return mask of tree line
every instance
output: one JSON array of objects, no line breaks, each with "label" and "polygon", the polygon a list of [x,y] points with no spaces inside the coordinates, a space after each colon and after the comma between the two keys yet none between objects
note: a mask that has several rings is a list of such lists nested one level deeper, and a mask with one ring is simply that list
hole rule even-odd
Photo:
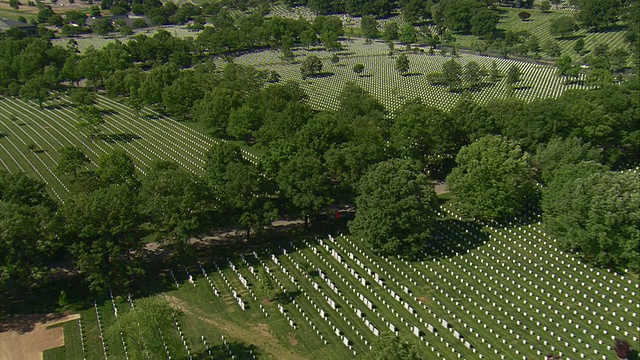
[{"label": "tree line", "polygon": [[[209,151],[205,176],[190,175],[173,163],[155,163],[143,178],[134,173],[131,159],[124,152],[103,155],[94,171],[84,169],[85,158],[75,149],[61,149],[59,171],[69,177],[75,195],[65,204],[56,204],[45,194],[44,185],[19,174],[2,174],[3,223],[3,287],[15,288],[42,279],[47,265],[57,259],[72,259],[94,290],[130,287],[129,281],[142,274],[137,251],[145,234],[153,233],[188,252],[185,239],[209,228],[233,228],[252,234],[283,214],[308,220],[332,204],[356,205],[359,211],[349,227],[353,235],[361,237],[377,252],[412,255],[428,246],[436,220],[432,210],[436,200],[429,179],[446,177],[464,212],[481,220],[499,220],[513,217],[531,209],[541,208],[550,231],[561,239],[564,246],[608,267],[633,267],[637,259],[637,218],[632,211],[618,213],[621,204],[635,205],[632,184],[636,173],[620,172],[640,157],[637,76],[615,86],[605,80],[597,90],[569,91],[557,99],[543,99],[528,103],[510,98],[478,104],[465,91],[457,104],[448,112],[410,100],[396,113],[389,113],[374,97],[353,83],[344,84],[337,111],[313,111],[306,102],[307,96],[296,82],[279,83],[277,74],[231,63],[218,70],[208,58],[262,44],[285,47],[284,39],[328,39],[328,47],[342,28],[338,17],[318,17],[312,24],[303,20],[269,19],[248,30],[273,29],[263,33],[261,43],[227,46],[217,40],[237,36],[243,29],[239,24],[260,17],[233,19],[234,32],[226,35],[223,27],[204,32],[195,40],[177,38],[162,30],[152,37],[138,35],[125,44],[115,40],[100,50],[91,48],[81,55],[71,42],[66,48],[52,45],[46,38],[0,39],[0,94],[19,95],[43,105],[53,91],[69,90],[83,128],[95,136],[103,119],[96,115],[90,90],[74,87],[83,79],[89,88],[123,100],[138,112],[146,105],[180,118],[188,118],[204,124],[220,138],[239,140],[260,148],[264,154],[258,166],[243,161],[238,148],[225,141]],[[601,170],[577,171],[567,166],[593,166]],[[606,197],[594,195],[610,187]],[[565,173],[586,175],[582,177],[559,176]]]}]

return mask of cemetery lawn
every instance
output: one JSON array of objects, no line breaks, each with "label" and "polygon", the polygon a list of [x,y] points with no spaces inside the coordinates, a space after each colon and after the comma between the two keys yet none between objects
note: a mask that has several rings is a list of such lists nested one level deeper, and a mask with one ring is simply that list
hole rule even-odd
[{"label": "cemetery lawn", "polygon": [[[554,19],[565,16],[573,16],[577,13],[572,11],[557,11],[543,12],[537,9],[524,9],[500,8],[503,13],[500,22],[497,26],[498,30],[509,31],[507,30],[516,31],[527,30],[537,37],[542,45],[547,39],[556,40],[549,32],[550,24]],[[623,25],[610,27],[607,31],[593,32],[583,29],[578,30],[571,37],[564,39],[557,39],[562,50],[562,54],[570,54],[576,62],[581,58],[574,52],[573,47],[576,39],[583,38],[585,42],[585,50],[591,50],[595,45],[603,43],[609,45],[610,49],[621,47],[630,50],[628,44],[624,39],[624,35],[625,29]],[[466,48],[474,48],[473,43],[479,39],[475,36],[471,35],[455,35],[459,45]],[[525,11],[531,14],[529,21],[521,21],[518,15],[521,11]]]},{"label": "cemetery lawn", "polygon": [[[292,63],[283,60],[280,52],[271,50],[250,53],[234,58],[234,63],[253,66],[261,70],[274,70],[282,76],[280,81],[293,80],[298,81],[309,95],[309,102],[313,108],[320,110],[335,110],[339,104],[339,95],[346,82],[353,82],[369,92],[390,111],[396,111],[407,101],[420,97],[425,104],[448,110],[462,97],[461,92],[450,92],[448,87],[430,84],[427,80],[427,74],[440,71],[443,63],[452,59],[448,56],[434,55],[419,51],[405,52],[409,58],[410,66],[408,73],[403,76],[395,69],[395,61],[399,51],[391,58],[386,42],[377,41],[366,45],[362,39],[342,41],[343,50],[338,52],[340,61],[334,64],[330,61],[334,53],[325,51],[321,48],[298,49],[294,52],[296,62]],[[463,66],[470,61],[474,61],[488,70],[494,60],[503,75],[511,65],[518,65],[522,71],[521,81],[516,84],[516,90],[511,90],[504,77],[494,84],[487,81],[475,90],[470,91],[471,97],[481,104],[493,99],[513,97],[527,101],[543,98],[555,98],[567,90],[584,88],[581,81],[566,85],[564,79],[557,75],[556,67],[543,64],[467,54],[463,54],[455,59]],[[316,55],[323,61],[323,67],[321,75],[303,81],[298,64],[306,55]],[[362,76],[353,72],[353,64],[362,63],[365,67]],[[218,59],[218,67],[224,66],[224,62]],[[405,47],[397,44],[396,50]],[[577,80],[584,80],[583,75]]]},{"label": "cemetery lawn", "polygon": [[[90,139],[87,134],[76,129],[75,125],[78,121],[75,110],[66,97],[46,102],[42,110],[36,104],[8,97],[0,99],[0,150],[4,154],[0,159],[0,168],[10,172],[23,171],[35,179],[45,182],[49,191],[55,199],[62,201],[69,197],[72,175],[58,175],[55,170],[59,156],[57,150],[65,146],[76,146],[92,160],[87,169],[93,169],[99,156],[107,152],[118,149],[123,150],[132,157],[137,170],[144,173],[148,166],[155,161],[164,160],[175,162],[192,173],[201,174],[204,170],[206,153],[217,140],[170,118],[161,116],[150,110],[143,110],[138,116],[132,109],[120,102],[103,96],[99,96],[97,105],[103,112],[105,123],[101,128],[101,134],[94,139]],[[254,155],[242,150],[253,161],[257,161]]]},{"label": "cemetery lawn", "polygon": [[[261,359],[343,359],[364,353],[379,332],[393,329],[416,339],[425,358],[499,359],[538,358],[548,353],[561,354],[567,358],[614,358],[613,337],[627,338],[633,348],[638,348],[639,285],[637,277],[594,269],[557,248],[557,242],[546,234],[535,217],[508,224],[478,224],[460,217],[449,202],[442,206],[435,236],[440,240],[421,259],[411,260],[381,257],[368,250],[360,241],[339,236],[319,239],[284,239],[265,250],[237,252],[229,259],[211,257],[183,268],[172,268],[173,278],[167,271],[156,275],[174,288],[157,296],[183,312],[178,324],[186,343],[185,351],[171,358],[186,358],[187,350],[198,355],[204,351],[203,337],[216,351],[233,354],[236,359],[251,359],[251,352]],[[99,359],[103,357],[95,308],[81,311],[86,359]],[[102,328],[106,327],[114,320],[111,299],[97,306]],[[110,358],[122,357],[123,339],[105,338],[105,348]],[[81,359],[78,334],[66,338],[67,359]],[[264,267],[275,288],[269,295],[259,282]],[[129,309],[125,294],[114,294],[119,315]],[[79,333],[77,320],[64,325],[66,331]],[[56,359],[62,349],[47,352],[45,359]],[[194,276],[196,287],[187,281],[189,274]],[[239,295],[245,310],[241,309],[235,293]],[[229,347],[223,345],[222,335]]]}]

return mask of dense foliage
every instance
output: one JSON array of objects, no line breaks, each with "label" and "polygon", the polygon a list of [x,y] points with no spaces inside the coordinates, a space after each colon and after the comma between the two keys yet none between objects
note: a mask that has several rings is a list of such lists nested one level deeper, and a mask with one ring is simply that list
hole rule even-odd
[{"label": "dense foliage", "polygon": [[[93,170],[87,170],[87,157],[75,148],[62,148],[56,172],[72,184],[73,198],[59,206],[47,197],[43,185],[20,174],[0,174],[1,288],[21,288],[43,281],[48,265],[60,259],[72,260],[94,290],[127,289],[142,270],[138,256],[142,238],[151,233],[184,251],[187,239],[206,229],[234,228],[252,234],[284,214],[307,220],[332,205],[358,205],[357,214],[349,228],[377,251],[412,254],[429,245],[432,222],[433,193],[426,177],[447,179],[467,214],[485,219],[510,218],[538,205],[537,189],[543,189],[541,206],[549,228],[568,248],[609,267],[632,267],[637,258],[636,174],[617,172],[640,158],[640,93],[635,76],[613,86],[611,72],[624,69],[629,54],[601,45],[585,56],[594,69],[587,80],[595,86],[590,91],[569,91],[557,99],[544,99],[527,103],[510,98],[477,105],[466,93],[480,87],[485,75],[496,81],[501,75],[494,69],[485,74],[477,63],[446,62],[440,73],[431,74],[437,82],[461,93],[460,100],[448,113],[409,99],[397,114],[391,114],[371,95],[353,83],[344,84],[337,111],[313,112],[301,87],[293,82],[278,83],[278,75],[231,63],[218,69],[210,59],[219,56],[229,59],[237,52],[262,46],[281,50],[285,59],[293,46],[321,45],[330,50],[340,49],[339,37],[344,33],[340,17],[319,15],[312,21],[263,16],[261,11],[232,17],[228,10],[244,7],[246,3],[173,6],[156,2],[135,5],[122,1],[102,3],[105,9],[146,14],[156,23],[180,22],[207,14],[211,23],[195,38],[180,39],[161,29],[153,36],[137,34],[128,42],[113,41],[100,50],[90,48],[80,55],[72,42],[67,47],[53,46],[48,39],[8,35],[0,40],[0,94],[32,100],[42,107],[55,92],[68,90],[82,131],[90,142],[100,137],[105,118],[95,105],[94,91],[121,98],[139,113],[145,105],[169,115],[202,123],[219,137],[259,147],[264,154],[257,166],[245,160],[236,146],[224,141],[210,150],[204,176],[193,175],[170,163],[157,163],[138,176],[127,153],[115,152],[104,155]],[[402,8],[406,22],[418,24],[430,19],[439,25],[433,44],[447,42],[453,32],[478,35],[505,53],[534,54],[553,51],[554,44],[542,46],[534,35],[524,32],[496,32],[497,17],[492,2],[469,0],[378,2],[340,2],[315,0],[304,2],[322,14],[346,11],[363,16],[364,36],[414,42],[418,36],[413,26],[387,22],[381,35],[374,17],[389,15],[395,6]],[[600,14],[597,1],[579,1],[578,24],[596,29],[607,26],[622,18],[630,29],[637,29],[637,19],[616,9]],[[322,71],[322,60],[308,55],[300,64],[303,75],[314,76]],[[568,36],[576,25],[566,18],[553,27],[555,35]],[[570,78],[576,69],[570,60],[559,62],[559,74]],[[68,13],[62,26],[85,21],[84,14]],[[409,71],[408,57],[399,55],[396,68],[402,73]],[[519,80],[519,68],[505,74],[515,89]],[[44,6],[38,17],[43,21],[58,21]],[[627,40],[636,46],[638,35],[628,31]],[[569,165],[591,170],[567,170]],[[631,4],[629,13],[637,12],[637,5]]]}]

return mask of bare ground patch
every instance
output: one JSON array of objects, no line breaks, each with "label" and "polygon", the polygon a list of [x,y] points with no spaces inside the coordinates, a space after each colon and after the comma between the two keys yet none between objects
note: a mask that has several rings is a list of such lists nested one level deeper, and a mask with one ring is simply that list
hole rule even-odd
[{"label": "bare ground patch", "polygon": [[46,328],[50,326],[80,318],[78,314],[65,315],[67,316],[49,315],[41,315],[15,316],[4,322],[0,327],[3,332],[0,332],[0,359],[5,360],[41,360],[43,357],[42,351],[49,349],[59,347],[64,345],[64,335],[62,326],[49,329]]}]

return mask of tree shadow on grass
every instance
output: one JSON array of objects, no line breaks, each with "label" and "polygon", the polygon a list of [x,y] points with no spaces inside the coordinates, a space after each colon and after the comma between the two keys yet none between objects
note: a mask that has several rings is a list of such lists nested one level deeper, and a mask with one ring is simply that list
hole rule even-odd
[{"label": "tree shadow on grass", "polygon": [[158,114],[146,114],[141,117],[147,120],[158,120],[162,119],[162,115]]},{"label": "tree shadow on grass", "polygon": [[467,89],[470,92],[475,93],[483,91],[483,90],[488,88],[495,87],[496,84],[492,82],[483,82]]},{"label": "tree shadow on grass", "polygon": [[232,341],[227,341],[227,345],[221,344],[210,347],[209,350],[204,349],[193,355],[194,360],[224,359],[230,359],[232,355],[234,359],[241,360],[247,360],[260,359],[261,351],[255,345],[242,342]]},{"label": "tree shadow on grass", "polygon": [[561,36],[557,38],[557,40],[562,41],[573,41],[577,40],[581,38],[585,38],[587,36],[585,35],[577,35],[577,34],[575,35]]},{"label": "tree shadow on grass", "polygon": [[409,77],[414,77],[423,75],[423,73],[419,72],[408,72],[401,75],[406,78]]},{"label": "tree shadow on grass", "polygon": [[100,111],[104,116],[117,115],[119,114],[119,112],[115,110],[111,109],[101,109]]},{"label": "tree shadow on grass", "polygon": [[109,143],[123,142],[128,143],[132,142],[132,141],[141,139],[141,137],[135,134],[127,133],[118,133],[116,134],[101,134],[97,135],[97,138]]},{"label": "tree shadow on grass", "polygon": [[35,322],[31,321],[24,321],[23,317],[10,318],[9,314],[18,315],[23,315],[28,314],[32,317],[40,317],[44,319],[56,315],[46,315],[49,314],[60,314],[62,309],[59,301],[61,293],[64,292],[66,299],[66,307],[72,310],[78,310],[87,308],[92,305],[93,296],[88,289],[88,284],[79,278],[70,279],[68,278],[62,278],[57,280],[30,288],[11,291],[0,292],[0,296],[3,300],[0,304],[0,332],[11,330],[26,332],[32,330]]},{"label": "tree shadow on grass", "polygon": [[301,293],[300,291],[293,291],[291,292],[287,291],[283,291],[275,294],[272,298],[272,300],[281,304],[287,304],[292,303],[292,301],[296,299]]},{"label": "tree shadow on grass", "polygon": [[602,27],[597,29],[593,29],[588,31],[590,33],[603,33],[620,32],[626,29],[628,27],[624,25],[610,25],[608,26]]},{"label": "tree shadow on grass", "polygon": [[74,104],[66,102],[64,103],[59,103],[55,104],[43,105],[43,109],[50,110],[57,110],[62,109],[75,108]]},{"label": "tree shadow on grass", "polygon": [[312,75],[309,76],[309,78],[315,78],[313,79],[320,78],[324,78],[329,77],[335,75],[335,73],[331,72],[319,72],[319,73]]},{"label": "tree shadow on grass", "polygon": [[514,85],[513,90],[518,91],[528,90],[533,88],[533,86],[529,85],[518,85],[520,86],[515,86]]},{"label": "tree shadow on grass", "polygon": [[564,85],[574,85],[585,86],[585,81],[580,79],[567,79],[566,81],[561,84]]},{"label": "tree shadow on grass", "polygon": [[361,75],[357,75],[361,78],[369,78],[374,76],[371,74],[359,74]]},{"label": "tree shadow on grass", "polygon": [[476,222],[465,220],[460,220],[448,218],[438,221],[435,231],[432,238],[428,243],[423,254],[430,258],[446,258],[464,254],[485,244],[489,239],[488,234]]}]

